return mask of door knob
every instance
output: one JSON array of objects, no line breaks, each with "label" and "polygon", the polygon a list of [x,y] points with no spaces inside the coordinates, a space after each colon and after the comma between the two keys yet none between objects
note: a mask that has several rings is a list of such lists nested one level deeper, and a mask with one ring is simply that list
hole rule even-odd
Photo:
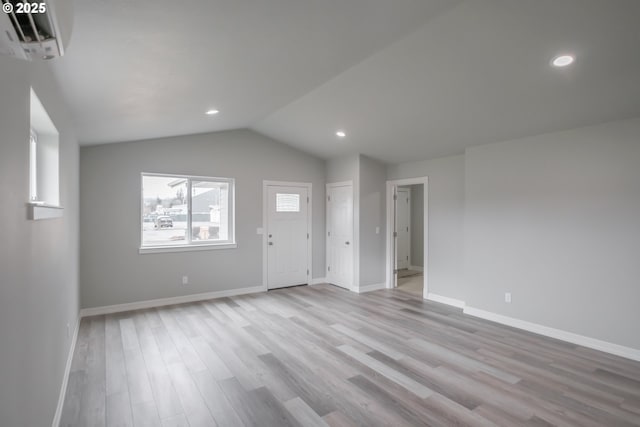
[{"label": "door knob", "polygon": [[268,242],[268,245],[272,246],[273,244],[273,242]]},{"label": "door knob", "polygon": [[348,245],[351,243],[348,241],[346,241],[345,244]]}]

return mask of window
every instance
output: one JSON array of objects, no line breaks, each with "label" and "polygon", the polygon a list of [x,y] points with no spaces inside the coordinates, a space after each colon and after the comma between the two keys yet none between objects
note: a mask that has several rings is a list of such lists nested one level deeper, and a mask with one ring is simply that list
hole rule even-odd
[{"label": "window", "polygon": [[178,175],[146,174],[142,173],[142,185],[141,252],[167,249],[220,248],[235,247],[234,226],[234,180],[227,178],[197,177]]},{"label": "window", "polygon": [[59,134],[53,122],[35,92],[31,88],[30,97],[30,124],[29,147],[29,193],[28,197],[29,207],[29,218],[34,220],[62,217],[62,210],[60,206],[59,167]]},{"label": "window", "polygon": [[276,212],[300,212],[300,195],[296,193],[276,193]]}]

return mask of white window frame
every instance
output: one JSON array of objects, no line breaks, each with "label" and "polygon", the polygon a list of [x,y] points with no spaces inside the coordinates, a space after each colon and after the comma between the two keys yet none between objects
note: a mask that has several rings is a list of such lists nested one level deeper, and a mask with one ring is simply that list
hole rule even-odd
[{"label": "white window frame", "polygon": [[[152,173],[142,172],[140,175],[140,214],[139,218],[140,234],[139,254],[157,253],[223,249],[230,249],[237,248],[237,244],[235,240],[235,179],[231,178],[188,175],[169,174],[165,173]],[[187,180],[187,220],[186,243],[175,244],[149,245],[144,245],[144,198],[143,183],[145,177],[163,177],[181,179]],[[228,196],[228,239],[223,241],[217,241],[213,242],[192,240],[192,181],[205,182],[216,182],[227,183],[229,187]]]}]

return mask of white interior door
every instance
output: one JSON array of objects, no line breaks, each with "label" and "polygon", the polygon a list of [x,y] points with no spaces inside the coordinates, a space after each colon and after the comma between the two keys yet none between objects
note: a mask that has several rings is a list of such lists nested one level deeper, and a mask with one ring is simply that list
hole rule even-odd
[{"label": "white interior door", "polygon": [[327,279],[329,283],[348,289],[352,289],[353,279],[353,190],[352,185],[341,185],[337,186],[329,186],[327,190],[328,194],[327,203],[327,232],[328,264]]},{"label": "white interior door", "polygon": [[309,208],[307,188],[291,186],[267,186],[267,193],[267,274],[268,289],[272,289],[309,283],[308,242],[310,230],[308,228]]},{"label": "white interior door", "polygon": [[410,193],[409,189],[403,188],[398,188],[396,203],[396,227],[397,237],[396,241],[397,247],[397,269],[405,269],[409,267],[410,243]]}]

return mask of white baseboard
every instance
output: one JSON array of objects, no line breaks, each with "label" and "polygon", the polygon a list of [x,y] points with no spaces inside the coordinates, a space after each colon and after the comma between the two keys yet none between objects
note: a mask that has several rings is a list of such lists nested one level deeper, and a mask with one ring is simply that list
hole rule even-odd
[{"label": "white baseboard", "polygon": [[74,330],[65,367],[58,401],[52,424],[52,427],[59,427],[67,389],[69,377],[78,336],[79,328],[81,317],[78,316]]},{"label": "white baseboard", "polygon": [[326,277],[321,277],[323,278],[313,278],[311,281],[310,285],[314,285],[328,283]]},{"label": "white baseboard", "polygon": [[165,298],[149,300],[106,306],[82,309],[80,312],[80,317],[99,315],[123,312],[141,309],[159,307],[169,305],[193,302],[218,298],[234,296],[253,293],[257,293],[265,291],[264,286],[257,286],[244,288],[210,292],[197,294]]},{"label": "white baseboard", "polygon": [[432,301],[449,305],[454,307],[461,308],[465,308],[465,303],[464,301],[439,295],[438,294],[428,293],[426,299]]},{"label": "white baseboard", "polygon": [[463,312],[469,315],[535,333],[604,352],[630,359],[636,361],[640,361],[640,349],[631,348],[565,331],[514,318],[475,308],[466,306]]},{"label": "white baseboard", "polygon": [[421,266],[414,266],[410,265],[409,268],[409,270],[418,271],[423,272],[424,270],[425,269]]},{"label": "white baseboard", "polygon": [[376,283],[378,284],[374,284],[363,286],[358,287],[360,288],[355,288],[354,291],[358,293],[364,293],[378,290],[387,288],[385,283]]}]

